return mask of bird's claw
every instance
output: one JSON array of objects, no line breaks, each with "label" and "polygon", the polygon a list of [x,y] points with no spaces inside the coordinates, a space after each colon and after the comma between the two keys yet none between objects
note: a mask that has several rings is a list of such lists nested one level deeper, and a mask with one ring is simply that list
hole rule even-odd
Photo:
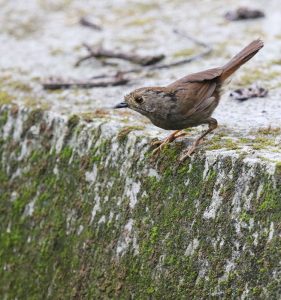
[{"label": "bird's claw", "polygon": [[194,152],[196,148],[197,147],[192,147],[188,149],[187,149],[180,158],[180,160],[179,158],[180,162],[182,162],[186,160],[187,158],[191,158],[191,157]]},{"label": "bird's claw", "polygon": [[158,140],[151,142],[151,145],[154,146],[159,145],[163,143],[163,141],[159,140]]},{"label": "bird's claw", "polygon": [[180,133],[175,135],[175,139],[179,138],[180,137],[185,136],[188,134],[185,132],[180,132]]},{"label": "bird's claw", "polygon": [[183,136],[187,135],[187,133],[182,131],[179,131],[167,137],[166,139],[162,140],[157,140],[152,142],[151,145],[153,146],[160,145],[155,149],[153,150],[152,154],[156,154],[156,153],[161,151],[164,147],[166,145],[172,142],[176,139]]},{"label": "bird's claw", "polygon": [[152,144],[155,145],[160,144],[157,148],[152,151],[152,155],[155,155],[160,153],[161,151],[162,149],[163,151],[164,146],[168,144],[170,142],[163,140],[165,141],[158,141],[159,143]]}]

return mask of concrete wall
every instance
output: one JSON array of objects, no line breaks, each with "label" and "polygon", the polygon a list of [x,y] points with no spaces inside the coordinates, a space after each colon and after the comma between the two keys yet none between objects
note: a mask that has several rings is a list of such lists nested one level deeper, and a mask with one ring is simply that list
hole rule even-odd
[{"label": "concrete wall", "polygon": [[88,122],[77,116],[68,118],[37,110],[33,111],[15,106],[2,106],[0,114],[0,293],[3,299],[147,299],[203,299],[212,298],[239,299],[277,299],[280,291],[280,272],[281,168],[280,163],[259,158],[255,155],[227,148],[208,150],[207,146],[190,160],[179,165],[176,159],[183,145],[177,143],[167,148],[157,159],[152,158],[148,139],[140,128],[131,127],[97,117]]}]

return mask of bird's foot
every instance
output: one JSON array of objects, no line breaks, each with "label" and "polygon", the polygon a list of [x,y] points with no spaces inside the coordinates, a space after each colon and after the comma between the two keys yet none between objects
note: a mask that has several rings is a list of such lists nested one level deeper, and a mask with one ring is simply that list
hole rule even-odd
[{"label": "bird's foot", "polygon": [[201,140],[196,140],[191,146],[191,147],[185,150],[179,160],[181,162],[185,161],[187,158],[191,158],[192,155],[195,151],[198,145],[199,145],[203,143],[203,139],[199,139]]},{"label": "bird's foot", "polygon": [[191,146],[190,148],[185,151],[184,151],[179,160],[181,162],[185,161],[187,158],[191,158],[191,156],[194,152],[196,148],[197,147]]},{"label": "bird's foot", "polygon": [[173,133],[163,140],[162,141],[160,140],[152,142],[152,144],[153,146],[158,145],[158,147],[152,151],[152,155],[155,155],[160,153],[166,145],[172,142],[176,139],[180,137],[185,136],[187,133],[180,130],[177,131]]},{"label": "bird's foot", "polygon": [[172,142],[167,139],[162,140],[164,141],[157,141],[152,143],[152,145],[157,145],[159,146],[152,151],[152,155],[155,155],[160,153],[164,148],[167,144],[171,143]]}]

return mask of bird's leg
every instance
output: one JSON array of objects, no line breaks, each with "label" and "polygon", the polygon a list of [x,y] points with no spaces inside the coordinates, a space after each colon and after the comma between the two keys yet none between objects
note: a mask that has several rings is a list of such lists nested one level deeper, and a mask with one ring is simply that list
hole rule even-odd
[{"label": "bird's leg", "polygon": [[151,144],[154,145],[160,145],[155,149],[153,150],[152,154],[156,154],[156,153],[161,151],[165,145],[166,145],[172,142],[176,139],[182,136],[186,135],[186,133],[181,130],[177,130],[175,131],[162,141],[156,141]]},{"label": "bird's leg", "polygon": [[191,147],[184,152],[182,157],[180,159],[181,162],[185,160],[186,158],[191,156],[191,155],[195,150],[196,148],[204,138],[204,137],[217,128],[218,124],[216,119],[212,118],[209,118],[206,122],[208,123],[209,127],[207,131],[203,133],[200,137],[195,140]]},{"label": "bird's leg", "polygon": [[152,145],[156,145],[160,144],[165,143],[165,144],[173,142],[176,138],[186,135],[186,133],[181,130],[177,130],[175,131],[166,138],[165,139],[161,141],[162,140],[159,140],[152,142]]}]

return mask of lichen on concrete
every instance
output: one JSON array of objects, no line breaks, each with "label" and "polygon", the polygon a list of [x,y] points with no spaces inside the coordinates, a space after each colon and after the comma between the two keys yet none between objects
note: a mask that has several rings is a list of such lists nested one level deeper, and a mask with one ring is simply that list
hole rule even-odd
[{"label": "lichen on concrete", "polygon": [[275,299],[280,292],[280,219],[281,213],[280,198],[281,192],[280,161],[266,161],[254,155],[225,148],[209,150],[207,144],[191,159],[180,165],[177,158],[183,146],[180,142],[170,146],[157,158],[151,157],[151,147],[141,128],[129,128],[121,122],[105,121],[100,117],[85,121],[77,115],[67,118],[48,112],[2,106],[0,113],[0,187],[1,209],[0,294],[9,299],[39,299],[45,297],[52,299],[66,298],[91,299],[109,298],[124,299],[133,298],[178,299],[187,297],[198,299],[214,298]]},{"label": "lichen on concrete", "polygon": [[[280,95],[281,81],[280,49],[281,41],[278,23],[280,19],[280,0],[271,0],[263,8],[267,17],[247,22],[229,22],[222,19],[226,10],[237,8],[237,1],[211,1],[181,0],[160,2],[150,0],[124,1],[30,0],[1,1],[0,20],[0,230],[0,299],[280,299],[280,242],[281,150]],[[252,60],[240,69],[223,92],[220,104],[213,115],[218,119],[219,128],[206,139],[192,158],[180,164],[177,157],[202,131],[201,127],[189,130],[187,136],[167,146],[157,158],[152,156],[151,139],[165,137],[168,133],[151,125],[148,120],[129,110],[112,110],[113,105],[121,101],[126,93],[143,86],[162,86],[193,72],[223,65],[246,44],[257,37],[264,39],[265,46]],[[103,61],[94,59],[83,62],[79,67],[74,67],[76,60],[87,54],[83,43],[142,55],[165,54],[165,64],[201,53],[203,49],[185,36],[194,37],[212,47],[213,51],[202,59],[173,68],[127,74],[130,80],[128,85],[103,88],[50,91],[42,89],[42,83],[50,77],[84,80],[103,74],[111,74],[137,67],[120,60]],[[250,85],[256,83],[270,90],[267,97],[240,102],[229,97],[229,90]],[[102,26],[102,31],[94,31],[78,23],[82,16]]]}]

